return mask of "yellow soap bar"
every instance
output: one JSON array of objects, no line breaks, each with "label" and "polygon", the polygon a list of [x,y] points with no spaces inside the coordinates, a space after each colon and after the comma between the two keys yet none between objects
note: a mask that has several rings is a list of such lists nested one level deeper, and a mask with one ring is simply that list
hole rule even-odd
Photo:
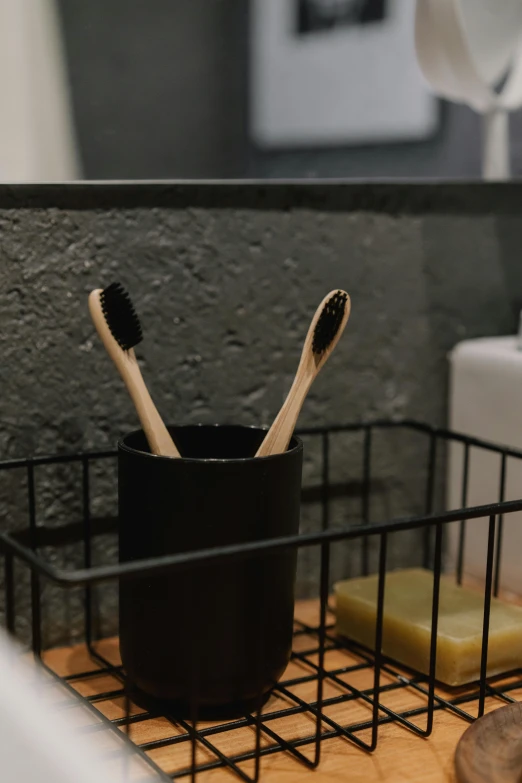
[{"label": "yellow soap bar", "polygon": [[[383,654],[406,666],[424,674],[429,674],[433,584],[433,572],[419,568],[391,572],[386,575],[383,629]],[[451,686],[463,685],[479,678],[481,657],[484,602],[482,594],[456,584],[453,578],[442,576],[440,585],[436,677],[441,682]],[[373,649],[375,642],[375,634],[378,575],[346,580],[335,583],[337,633]],[[492,598],[491,607],[487,675],[493,676],[522,666],[522,608]]]}]

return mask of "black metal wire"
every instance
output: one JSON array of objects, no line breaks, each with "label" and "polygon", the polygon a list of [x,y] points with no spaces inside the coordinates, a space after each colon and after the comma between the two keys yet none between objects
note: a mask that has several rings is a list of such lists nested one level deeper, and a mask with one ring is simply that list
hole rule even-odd
[{"label": "black metal wire", "polygon": [[[429,440],[429,445],[426,486],[425,513],[428,516],[432,514],[433,510],[436,460],[437,450],[437,437],[435,433],[431,433]],[[423,564],[426,569],[430,568],[431,556],[431,535],[432,531],[431,526],[425,526],[424,533],[424,560]]]},{"label": "black metal wire", "polygon": [[322,436],[322,474],[321,497],[322,512],[321,521],[322,531],[327,530],[329,526],[329,510],[330,506],[329,501],[329,454],[330,446],[329,433],[325,432]]},{"label": "black metal wire", "polygon": [[379,697],[382,657],[384,606],[385,591],[386,569],[387,547],[387,534],[383,533],[380,538],[380,545],[378,587],[377,598],[375,643],[374,648],[374,674],[373,697],[373,713],[372,736],[371,743],[367,750],[373,751],[377,746],[379,722]]},{"label": "black metal wire", "polygon": [[[500,573],[502,553],[503,535],[503,514],[499,514],[498,521],[496,548],[495,568],[494,575],[494,596],[497,597],[499,592],[500,582]],[[505,496],[507,458],[505,454],[502,454],[501,459],[500,485],[499,490],[499,502],[503,503]]]},{"label": "black metal wire", "polygon": [[[324,742],[334,737],[344,737],[367,751],[376,750],[380,727],[394,722],[424,738],[433,731],[435,713],[444,710],[469,723],[476,718],[470,708],[475,705],[482,716],[488,695],[506,702],[514,701],[511,693],[522,686],[522,669],[504,678],[487,679],[487,668],[491,597],[498,594],[501,578],[502,523],[504,515],[522,510],[522,500],[505,502],[507,459],[522,460],[522,452],[409,420],[309,428],[299,433],[320,438],[322,458],[320,531],[311,533],[114,565],[92,566],[93,525],[91,520],[90,469],[95,460],[115,459],[115,452],[100,452],[0,462],[0,470],[26,470],[29,514],[28,544],[8,532],[0,534],[0,550],[5,556],[6,627],[15,632],[15,564],[24,563],[31,570],[32,648],[38,657],[42,648],[41,609],[42,596],[40,582],[43,577],[64,587],[79,585],[84,589],[84,638],[96,668],[62,677],[74,699],[63,710],[81,701],[98,715],[103,723],[83,730],[96,731],[110,725],[162,780],[190,776],[194,781],[203,770],[225,768],[248,783],[259,780],[261,757],[282,751],[292,755],[295,761],[313,769],[320,763]],[[293,661],[302,668],[302,675],[281,680],[273,690],[287,700],[284,708],[260,710],[237,719],[209,725],[198,724],[197,688],[193,689],[191,720],[177,721],[166,712],[133,714],[129,683],[122,667],[111,663],[96,649],[92,624],[92,586],[167,570],[186,569],[219,559],[233,561],[256,553],[309,546],[320,546],[319,622],[316,627],[297,622],[296,639],[303,633],[314,640],[307,650],[293,651]],[[465,538],[474,521],[488,516],[489,520],[480,681],[452,696],[437,686],[437,643],[444,527],[451,522],[460,521],[456,576],[458,583],[463,581]],[[433,571],[433,587],[429,674],[409,673],[385,656],[382,650],[385,641],[384,610],[386,595],[387,547],[389,536],[401,530],[420,530],[423,540],[422,563]],[[371,488],[378,485],[372,466],[375,430],[396,428],[418,432],[427,438],[428,460],[424,515],[370,523]],[[83,569],[60,570],[48,564],[38,546],[35,470],[43,465],[80,462],[81,466]],[[362,573],[370,573],[370,543],[372,537],[379,537],[378,580],[374,650],[340,639],[327,624],[331,547],[342,541],[361,541]],[[330,451],[332,433],[362,433],[361,522],[357,527],[331,528],[330,506]],[[462,443],[464,451],[460,509],[434,514],[438,443]],[[467,508],[471,447],[500,454],[499,501],[481,507]],[[130,740],[130,726],[162,716],[185,731],[137,745]],[[175,747],[190,742],[192,762],[184,769],[173,767],[168,776],[153,761],[149,752],[162,747]],[[211,738],[247,727],[255,732],[253,748],[239,753],[225,753]],[[343,724],[330,715],[332,706],[362,702],[372,710],[367,720]],[[72,683],[105,675],[115,678],[121,686],[81,698]],[[280,721],[300,715],[312,717],[315,728],[308,736],[283,737]],[[397,711],[389,707],[384,696],[408,689],[425,700],[423,704]],[[124,716],[110,721],[96,708],[115,698],[124,698]],[[345,679],[347,675],[368,671],[372,685],[359,689]],[[316,685],[314,701],[308,701],[294,692],[298,685]],[[349,665],[331,667],[328,656],[333,652],[349,654]],[[198,746],[211,753],[211,760],[197,763]],[[241,763],[254,760],[254,776],[247,775]],[[325,696],[325,683],[336,685],[335,696]],[[311,759],[301,751],[308,745],[314,748]],[[370,730],[369,742],[361,735]],[[256,650],[262,659],[262,646]],[[423,727],[415,721],[424,718]]]},{"label": "black metal wire", "polygon": [[[364,431],[363,460],[363,475],[361,501],[362,501],[361,517],[363,526],[368,526],[369,522],[370,508],[370,492],[371,470],[371,456],[372,434],[372,429],[369,425]],[[364,576],[368,575],[369,571],[369,539],[366,535],[361,538],[362,551],[361,552],[361,571]]]},{"label": "black metal wire", "polygon": [[430,654],[428,686],[428,709],[427,724],[425,734],[426,738],[431,735],[433,727],[433,719],[435,700],[436,671],[437,657],[438,621],[440,604],[439,600],[440,596],[440,587],[442,556],[442,534],[443,530],[442,525],[437,524],[435,534],[435,542],[434,565],[432,607],[432,615],[430,645]]},{"label": "black metal wire", "polygon": [[[83,538],[84,558],[83,562],[85,570],[91,568],[91,543],[92,537],[90,507],[90,486],[89,459],[85,456],[82,460],[82,494],[83,516]],[[92,589],[90,585],[86,585],[84,593],[85,637],[86,644],[90,646],[92,642]]]},{"label": "black metal wire", "polygon": [[[464,517],[460,522],[458,550],[457,567],[457,584],[462,585],[465,544],[466,534],[466,523],[467,521]],[[461,505],[463,509],[467,506],[469,467],[470,444],[465,442],[464,450],[463,473],[461,496]]]},{"label": "black metal wire", "polygon": [[480,672],[480,690],[478,716],[481,717],[484,713],[486,693],[486,684],[488,653],[489,633],[493,571],[495,536],[495,527],[496,519],[494,515],[491,515],[489,520],[488,535],[487,558],[484,600],[484,610],[481,657]]},{"label": "black metal wire", "polygon": [[324,666],[325,654],[326,630],[326,616],[328,604],[329,589],[330,549],[329,544],[325,543],[321,548],[320,585],[320,614],[318,639],[319,639],[318,662],[317,692],[316,699],[316,732],[315,753],[313,766],[316,767],[320,764],[322,723],[323,697],[325,670]]},{"label": "black metal wire", "polygon": [[[143,752],[141,748],[131,741],[126,733],[121,731],[115,727],[114,722],[110,720],[94,707],[90,699],[80,696],[76,690],[63,678],[56,674],[54,670],[43,661],[40,662],[44,670],[63,686],[71,696],[72,705],[77,708],[79,703],[91,713],[104,728],[110,730],[113,736],[118,737],[127,752],[136,753],[149,767],[156,775],[159,780],[169,783],[169,778],[160,767],[158,767],[152,759]],[[103,671],[98,670],[99,674],[103,674]]]},{"label": "black metal wire", "polygon": [[[40,658],[42,649],[41,626],[40,582],[40,578],[38,573],[35,569],[31,569],[31,600],[32,622],[32,650],[36,657]],[[36,524],[36,504],[35,489],[34,466],[31,464],[27,464],[27,479],[29,518],[30,543],[33,550],[37,551]]]},{"label": "black metal wire", "polygon": [[[260,620],[257,642],[255,648],[252,652],[252,656],[254,660],[255,681],[261,683],[262,677],[263,664],[265,657],[265,636],[263,632],[266,620],[266,607],[261,593],[258,593],[256,604],[253,608]],[[259,780],[261,772],[261,759],[260,755],[261,741],[261,737],[263,726],[261,718],[264,698],[264,694],[260,686],[257,696],[257,700],[256,707],[252,714],[254,719],[255,733],[255,738],[254,773],[252,779],[255,783]],[[261,584],[261,577],[262,565],[260,561],[254,561],[253,566],[256,573],[255,580]]]}]

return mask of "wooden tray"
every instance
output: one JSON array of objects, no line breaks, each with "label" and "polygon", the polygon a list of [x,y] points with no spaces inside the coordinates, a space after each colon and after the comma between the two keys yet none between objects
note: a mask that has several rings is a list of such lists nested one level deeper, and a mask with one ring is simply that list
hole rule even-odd
[{"label": "wooden tray", "polygon": [[[321,763],[317,771],[309,770],[287,752],[278,752],[261,758],[261,782],[294,783],[345,781],[351,783],[408,783],[455,783],[454,754],[459,739],[470,723],[450,712],[437,710],[434,717],[434,730],[430,739],[424,740],[403,727],[392,723],[382,725],[379,730],[379,744],[375,753],[369,755],[344,738],[323,739]],[[157,746],[146,751],[160,768],[171,774],[190,765],[190,741],[161,745],[161,740],[184,734],[185,729],[161,716],[141,721],[127,727],[131,739],[138,744],[157,742]],[[124,718],[126,701],[121,693],[121,682],[115,677],[104,672],[72,680],[71,684],[82,696],[90,696],[100,712],[110,719]],[[84,645],[46,651],[44,661],[60,676],[64,676],[97,670]],[[247,726],[208,737],[214,747],[227,755],[240,754],[254,749],[254,728]],[[270,723],[274,730],[287,739],[314,734],[314,717],[309,712],[275,720]],[[335,705],[328,709],[327,714],[343,725],[367,721],[370,717],[370,706],[360,699]],[[381,694],[381,704],[398,711],[424,706],[427,698],[412,688],[406,687]],[[348,666],[361,661],[356,653],[345,649],[328,651],[324,665],[328,670]],[[310,625],[317,625],[318,611],[317,601],[298,602],[295,617]],[[372,688],[372,670],[366,668],[346,674],[346,682],[359,689]],[[198,773],[197,782],[240,780],[232,771],[221,768]],[[115,638],[96,643],[100,652],[115,665],[119,664],[118,642]],[[292,660],[283,679],[300,677],[309,672],[304,662]],[[295,693],[307,701],[315,698],[316,683],[305,683],[295,687]],[[317,641],[306,635],[296,637],[296,650],[304,650],[317,646]],[[275,694],[264,708],[265,713],[288,705],[282,696]],[[198,763],[216,760],[211,750],[198,746]],[[500,698],[487,698],[486,707],[488,712],[505,704]],[[446,699],[465,693],[465,689],[449,692],[440,688],[437,692]],[[325,682],[325,698],[340,691],[334,683]],[[253,761],[239,762],[239,767],[252,775]],[[301,752],[309,758],[313,756],[313,744],[300,747]],[[477,711],[477,702],[471,702],[463,707],[474,716]],[[513,698],[522,700],[522,689],[509,692]],[[391,675],[383,674],[382,684],[394,681]],[[139,706],[131,705],[132,714],[143,712]],[[425,726],[426,715],[413,719]],[[270,738],[263,736],[261,741],[264,746],[270,745]],[[362,732],[360,736],[367,740],[370,732]],[[100,693],[110,694],[102,699],[95,698]]]}]

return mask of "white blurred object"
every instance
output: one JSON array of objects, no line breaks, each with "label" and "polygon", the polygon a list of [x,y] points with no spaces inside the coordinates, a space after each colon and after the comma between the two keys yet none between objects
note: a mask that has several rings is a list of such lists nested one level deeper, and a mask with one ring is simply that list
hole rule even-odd
[{"label": "white blurred object", "polygon": [[[437,95],[455,102],[465,103],[484,116],[483,139],[483,177],[488,180],[502,180],[510,177],[509,112],[522,107],[522,0],[417,0],[416,17],[416,42],[417,54],[423,73]],[[502,88],[496,88],[504,80]]]},{"label": "white blurred object", "polygon": [[[264,147],[350,144],[411,141],[423,139],[433,134],[439,122],[437,103],[424,81],[416,59],[413,30],[415,10],[411,0],[385,0],[383,18],[366,24],[360,21],[362,9],[373,0],[251,0],[251,132],[257,144]],[[336,13],[343,16],[341,23],[327,29],[315,29],[304,34],[300,32],[298,22],[299,2],[315,3],[325,16]]]},{"label": "white blurred object", "polygon": [[[517,449],[522,449],[522,410],[521,399],[522,377],[522,354],[517,336],[486,338],[465,341],[456,346],[450,357],[450,428],[455,431]],[[467,507],[497,502],[500,498],[501,458],[499,454],[472,447],[469,454]],[[522,513],[504,514],[500,587],[522,596]],[[467,522],[463,566],[463,573],[483,580],[485,575],[488,532],[488,519],[478,519]],[[451,443],[449,451],[448,478],[448,507],[454,509],[462,507],[462,491],[464,448],[461,444]],[[522,460],[509,458],[506,463],[505,500],[516,500],[522,498]],[[459,536],[459,523],[452,523],[448,527],[448,550],[449,566],[454,569],[458,558]]]},{"label": "white blurred object", "polygon": [[159,779],[147,764],[124,747],[122,738],[101,724],[95,715],[69,692],[58,681],[41,671],[39,666],[22,658],[22,654],[0,628],[0,780],[4,783],[121,783],[132,780],[151,783]]},{"label": "white blurred object", "polygon": [[77,180],[79,172],[58,15],[54,0],[0,0],[0,182],[41,182]]}]

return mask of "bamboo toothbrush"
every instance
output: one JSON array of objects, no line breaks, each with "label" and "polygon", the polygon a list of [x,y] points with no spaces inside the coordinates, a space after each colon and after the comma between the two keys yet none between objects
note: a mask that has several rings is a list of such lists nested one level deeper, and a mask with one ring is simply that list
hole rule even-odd
[{"label": "bamboo toothbrush", "polygon": [[351,304],[349,295],[341,290],[329,292],[318,308],[311,323],[304,345],[299,366],[291,389],[280,411],[269,430],[255,456],[262,457],[282,453],[287,450],[301,409],[310,387],[334,349],[346,325],[350,314]]},{"label": "bamboo toothbrush", "polygon": [[120,283],[113,283],[106,288],[94,290],[89,297],[89,308],[93,322],[104,345],[120,374],[134,403],[152,453],[160,456],[181,457],[176,447],[151,398],[144,381],[133,348],[143,340],[141,324],[128,294]]}]

